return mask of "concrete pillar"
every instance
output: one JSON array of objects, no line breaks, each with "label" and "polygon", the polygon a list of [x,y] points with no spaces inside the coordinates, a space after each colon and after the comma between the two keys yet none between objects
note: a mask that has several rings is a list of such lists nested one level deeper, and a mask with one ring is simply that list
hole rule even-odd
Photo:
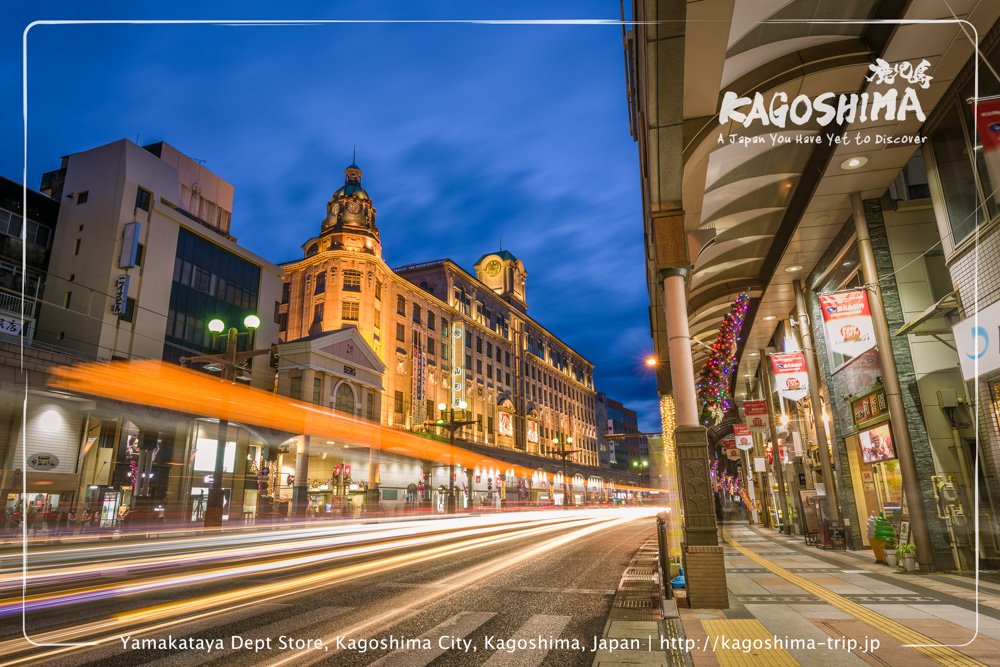
[{"label": "concrete pillar", "polygon": [[[322,373],[321,376],[322,379],[321,383],[320,404],[324,407],[331,407],[331,403],[334,399],[333,398],[334,377],[328,373]],[[358,411],[356,414],[360,414]]]},{"label": "concrete pillar", "polygon": [[315,370],[306,368],[302,371],[301,396],[292,398],[298,398],[306,402],[313,403],[314,390]]},{"label": "concrete pillar", "polygon": [[831,437],[822,418],[822,411],[820,397],[820,382],[815,348],[813,342],[802,282],[796,280],[794,285],[796,300],[797,318],[803,351],[806,360],[810,397],[818,440],[821,468],[824,479],[826,516],[829,520],[841,520],[836,494],[836,488],[830,456]]},{"label": "concrete pillar", "polygon": [[782,459],[779,455],[780,449],[776,425],[777,413],[775,409],[770,378],[770,362],[766,351],[762,349],[760,353],[760,367],[765,395],[768,404],[769,422],[773,452],[773,467],[778,488],[778,500],[781,513],[781,532],[791,534],[792,524],[787,499],[787,487],[785,483]]},{"label": "concrete pillar", "polygon": [[301,435],[297,437],[295,460],[295,480],[293,486],[293,516],[300,518],[305,517],[308,504],[308,461],[310,441],[310,435]]},{"label": "concrete pillar", "polygon": [[883,382],[903,485],[913,540],[917,550],[917,561],[922,572],[933,572],[935,568],[929,533],[909,432],[909,428],[903,404],[895,360],[892,349],[892,340],[879,288],[879,280],[862,198],[859,193],[851,193],[851,201],[861,270],[866,286],[880,364],[883,376]]},{"label": "concrete pillar", "polygon": [[661,271],[664,289],[665,314],[669,356],[677,422],[678,426],[700,426],[696,399],[695,382],[687,310],[687,303],[685,279],[687,274],[687,268],[670,268]]}]

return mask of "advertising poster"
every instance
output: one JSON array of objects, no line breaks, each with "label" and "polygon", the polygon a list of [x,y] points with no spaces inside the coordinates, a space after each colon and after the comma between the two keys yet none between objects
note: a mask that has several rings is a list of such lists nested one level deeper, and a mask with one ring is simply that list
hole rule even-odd
[{"label": "advertising poster", "polygon": [[986,189],[991,190],[996,187],[1000,186],[1000,99],[980,100],[976,106],[978,139],[982,147],[982,153],[990,180],[993,187]]},{"label": "advertising poster", "polygon": [[862,456],[865,463],[874,463],[897,458],[889,422],[887,422],[878,426],[859,432],[858,436],[862,452]]},{"label": "advertising poster", "polygon": [[768,413],[767,402],[764,400],[746,400],[743,405],[745,421],[751,432],[756,433],[765,433],[769,431]]},{"label": "advertising poster", "polygon": [[538,425],[536,421],[528,420],[527,423],[527,442],[532,443],[538,443],[539,441]]},{"label": "advertising poster", "polygon": [[822,294],[818,295],[824,320],[827,346],[833,351],[849,358],[855,357],[875,346],[875,338],[867,292],[862,289]]},{"label": "advertising poster", "polygon": [[740,460],[740,451],[737,447],[735,438],[729,436],[722,441],[723,451],[727,458],[732,461],[736,461]]},{"label": "advertising poster", "polygon": [[753,446],[753,437],[750,428],[744,424],[735,424],[733,427],[733,435],[736,447],[741,450],[750,450]]},{"label": "advertising poster", "polygon": [[770,354],[775,380],[776,389],[782,397],[792,401],[798,401],[808,395],[808,376],[806,368],[805,355],[801,352]]},{"label": "advertising poster", "polygon": [[498,416],[497,428],[500,436],[513,436],[513,430],[512,417],[510,413],[499,411]]}]

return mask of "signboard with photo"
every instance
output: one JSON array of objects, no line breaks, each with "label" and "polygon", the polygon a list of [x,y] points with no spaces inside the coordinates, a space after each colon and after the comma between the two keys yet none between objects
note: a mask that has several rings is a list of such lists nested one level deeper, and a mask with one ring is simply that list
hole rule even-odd
[{"label": "signboard with photo", "polygon": [[896,454],[889,421],[878,426],[859,432],[858,436],[862,452],[863,461],[868,464],[897,458]]},{"label": "signboard with photo", "polygon": [[513,430],[512,417],[510,413],[499,411],[498,414],[498,422],[497,426],[499,434],[502,436],[513,436]]},{"label": "signboard with photo", "polygon": [[538,423],[529,419],[527,422],[527,441],[530,443],[539,443]]},{"label": "signboard with photo", "polygon": [[764,400],[746,400],[743,405],[744,409],[745,421],[751,432],[761,433],[765,433],[769,431],[767,402]]},{"label": "signboard with photo", "polygon": [[792,352],[788,353],[775,353],[770,355],[775,378],[776,387],[778,394],[787,399],[796,402],[808,395],[808,376],[804,354],[800,352]]},{"label": "signboard with photo", "polygon": [[875,346],[875,336],[867,293],[864,289],[818,294],[825,326],[826,339],[829,349],[847,359],[856,357]]}]

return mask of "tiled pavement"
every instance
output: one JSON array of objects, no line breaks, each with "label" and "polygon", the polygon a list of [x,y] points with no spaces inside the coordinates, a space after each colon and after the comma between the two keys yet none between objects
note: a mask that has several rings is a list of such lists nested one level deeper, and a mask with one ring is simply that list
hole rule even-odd
[{"label": "tiled pavement", "polygon": [[[870,553],[826,551],[804,546],[803,540],[737,524],[725,525],[725,558],[731,609],[725,610],[681,610],[680,614],[686,636],[695,640],[691,655],[695,665],[864,665],[1000,665],[1000,588],[994,584],[980,584],[979,635],[975,634],[976,620],[974,581],[951,575],[908,575],[874,563]],[[786,643],[770,649],[765,642],[777,638]],[[931,645],[917,649],[903,645],[920,643]],[[943,649],[938,644],[966,645]],[[875,650],[864,650],[878,640]],[[845,645],[855,639],[857,646]]]}]

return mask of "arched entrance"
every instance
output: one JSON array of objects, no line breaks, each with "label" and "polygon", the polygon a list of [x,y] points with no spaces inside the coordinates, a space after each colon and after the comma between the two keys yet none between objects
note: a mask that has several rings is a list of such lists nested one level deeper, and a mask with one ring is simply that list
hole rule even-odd
[{"label": "arched entrance", "polygon": [[355,414],[356,402],[354,390],[347,382],[341,382],[337,387],[335,395],[335,402],[334,407],[337,411],[345,413],[353,416]]}]

